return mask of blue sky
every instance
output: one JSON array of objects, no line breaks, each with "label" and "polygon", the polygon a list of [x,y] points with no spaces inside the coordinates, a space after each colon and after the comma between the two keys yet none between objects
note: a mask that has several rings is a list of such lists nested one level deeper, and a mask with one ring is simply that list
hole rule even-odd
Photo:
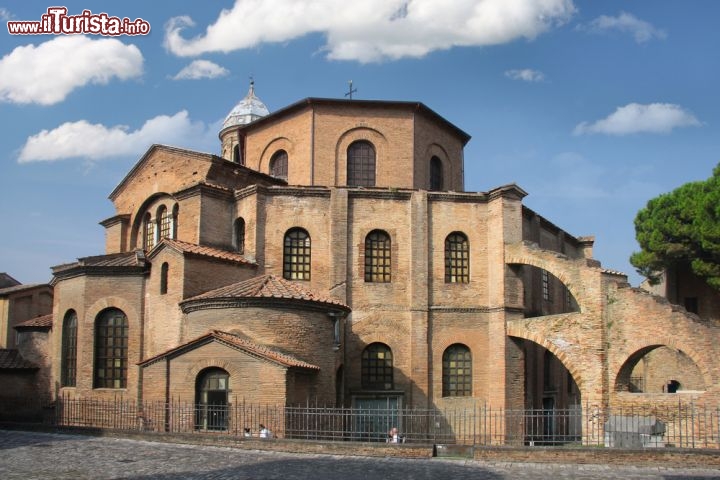
[{"label": "blue sky", "polygon": [[635,249],[633,218],[649,199],[689,181],[706,179],[720,160],[719,30],[720,1],[615,0],[369,0],[354,3],[335,0],[250,0],[147,2],[130,0],[123,2],[64,2],[70,16],[85,11],[148,21],[152,30],[145,36],[59,35],[9,35],[6,21],[38,21],[52,3],[22,2],[0,3],[0,119],[0,219],[0,268],[25,284],[49,281],[51,266],[104,252],[104,231],[98,222],[115,214],[107,196],[152,143],[165,143],[218,154],[217,132],[224,117],[247,92],[250,75],[255,78],[257,94],[272,112],[306,97],[342,98],[352,79],[358,99],[421,101],[473,137],[465,151],[467,191],[485,191],[514,181],[529,193],[525,204],[574,236],[595,235],[595,256],[607,268],[626,272],[635,286],[641,280],[626,260]]}]

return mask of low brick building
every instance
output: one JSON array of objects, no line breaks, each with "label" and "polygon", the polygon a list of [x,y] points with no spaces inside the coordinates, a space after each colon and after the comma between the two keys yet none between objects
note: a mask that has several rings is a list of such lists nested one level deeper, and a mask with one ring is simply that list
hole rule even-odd
[{"label": "low brick building", "polygon": [[[463,148],[471,137],[421,103],[308,98],[270,114],[252,89],[230,114],[219,135],[222,157],[154,144],[110,195],[117,214],[101,223],[106,228],[106,253],[54,268],[54,325],[49,349],[57,394],[96,398],[179,399],[200,405],[224,405],[239,398],[249,402],[280,404],[312,403],[365,407],[381,406],[458,407],[479,402],[501,408],[570,408],[648,403],[648,396],[630,388],[633,372],[645,355],[661,346],[681,353],[696,369],[692,399],[715,402],[719,377],[720,331],[717,325],[628,286],[625,275],[603,269],[592,257],[593,237],[574,237],[523,205],[524,191],[517,185],[501,186],[487,192],[464,192]],[[196,423],[209,428],[207,416]]]}]

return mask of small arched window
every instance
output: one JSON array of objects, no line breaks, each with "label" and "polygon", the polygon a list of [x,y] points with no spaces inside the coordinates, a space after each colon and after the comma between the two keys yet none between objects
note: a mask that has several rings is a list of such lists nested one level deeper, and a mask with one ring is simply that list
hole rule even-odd
[{"label": "small arched window", "polygon": [[245,238],[245,220],[241,217],[236,219],[234,224],[233,239],[233,245],[236,251],[241,254],[244,254]]},{"label": "small arched window", "polygon": [[63,322],[62,331],[61,385],[64,387],[72,387],[76,386],[77,359],[77,313],[73,310],[69,310],[66,314]]},{"label": "small arched window", "polygon": [[353,186],[374,187],[376,184],[376,154],[375,149],[370,142],[362,140],[354,142],[348,147],[347,154],[347,186]]},{"label": "small arched window", "polygon": [[177,239],[178,237],[177,233],[178,227],[179,210],[179,206],[180,205],[176,204],[173,206],[172,215],[172,224],[170,236],[171,239]]},{"label": "small arched window", "polygon": [[446,237],[445,242],[445,283],[469,283],[469,244],[467,236],[461,232],[453,232]]},{"label": "small arched window", "polygon": [[301,228],[294,228],[287,231],[284,238],[283,259],[283,278],[290,280],[310,280],[311,266],[311,240],[308,232]]},{"label": "small arched window", "polygon": [[438,191],[443,190],[443,167],[442,162],[437,156],[433,156],[430,161],[430,191]]},{"label": "small arched window", "polygon": [[373,230],[366,236],[365,243],[365,265],[364,276],[365,282],[387,283],[391,282],[391,240],[389,235],[385,232],[381,230]]},{"label": "small arched window", "polygon": [[144,247],[147,251],[153,248],[155,244],[155,224],[152,220],[151,213],[146,213],[143,221],[144,227],[144,236],[143,234],[144,242]]},{"label": "small arched window", "polygon": [[169,264],[166,262],[161,265],[160,291],[160,294],[163,295],[167,293],[168,289]]},{"label": "small arched window", "polygon": [[94,380],[94,388],[127,388],[128,349],[129,329],[127,317],[120,309],[110,308],[100,313],[97,318],[95,324]]},{"label": "small arched window", "polygon": [[472,396],[472,360],[469,348],[461,344],[455,344],[448,347],[443,354],[442,389],[442,397]]},{"label": "small arched window", "polygon": [[270,175],[277,178],[287,181],[288,177],[288,153],[284,150],[280,150],[274,153],[270,161]]},{"label": "small arched window", "polygon": [[241,161],[240,152],[240,148],[239,144],[236,144],[233,148],[233,153],[232,158],[233,162],[239,163],[243,163]]},{"label": "small arched window", "polygon": [[393,367],[393,357],[391,349],[387,345],[380,343],[372,343],[363,350],[361,360],[361,383],[363,389],[372,390],[391,390],[394,388]]}]

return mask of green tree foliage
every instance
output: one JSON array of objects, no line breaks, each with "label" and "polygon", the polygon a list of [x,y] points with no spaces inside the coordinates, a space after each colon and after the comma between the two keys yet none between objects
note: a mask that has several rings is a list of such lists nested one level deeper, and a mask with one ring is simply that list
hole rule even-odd
[{"label": "green tree foliage", "polygon": [[669,193],[663,194],[649,201],[646,207],[639,211],[635,219],[636,238],[642,250],[631,255],[630,261],[640,274],[644,275],[652,282],[656,282],[660,273],[666,268],[682,264],[690,265],[692,271],[714,288],[720,290],[720,164],[713,170],[713,176],[706,180],[688,183]]}]

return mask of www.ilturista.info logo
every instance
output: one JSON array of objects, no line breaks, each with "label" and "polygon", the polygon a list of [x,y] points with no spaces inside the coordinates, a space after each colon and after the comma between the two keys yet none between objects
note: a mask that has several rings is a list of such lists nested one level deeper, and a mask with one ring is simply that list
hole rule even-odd
[{"label": "www.ilturista.info logo", "polygon": [[40,21],[7,21],[8,32],[12,35],[68,34],[90,34],[111,36],[128,35],[147,35],[150,31],[150,24],[141,18],[133,20],[111,16],[105,13],[94,14],[89,10],[85,10],[79,15],[67,15],[67,7],[51,7],[47,9],[47,13],[42,15]]}]

